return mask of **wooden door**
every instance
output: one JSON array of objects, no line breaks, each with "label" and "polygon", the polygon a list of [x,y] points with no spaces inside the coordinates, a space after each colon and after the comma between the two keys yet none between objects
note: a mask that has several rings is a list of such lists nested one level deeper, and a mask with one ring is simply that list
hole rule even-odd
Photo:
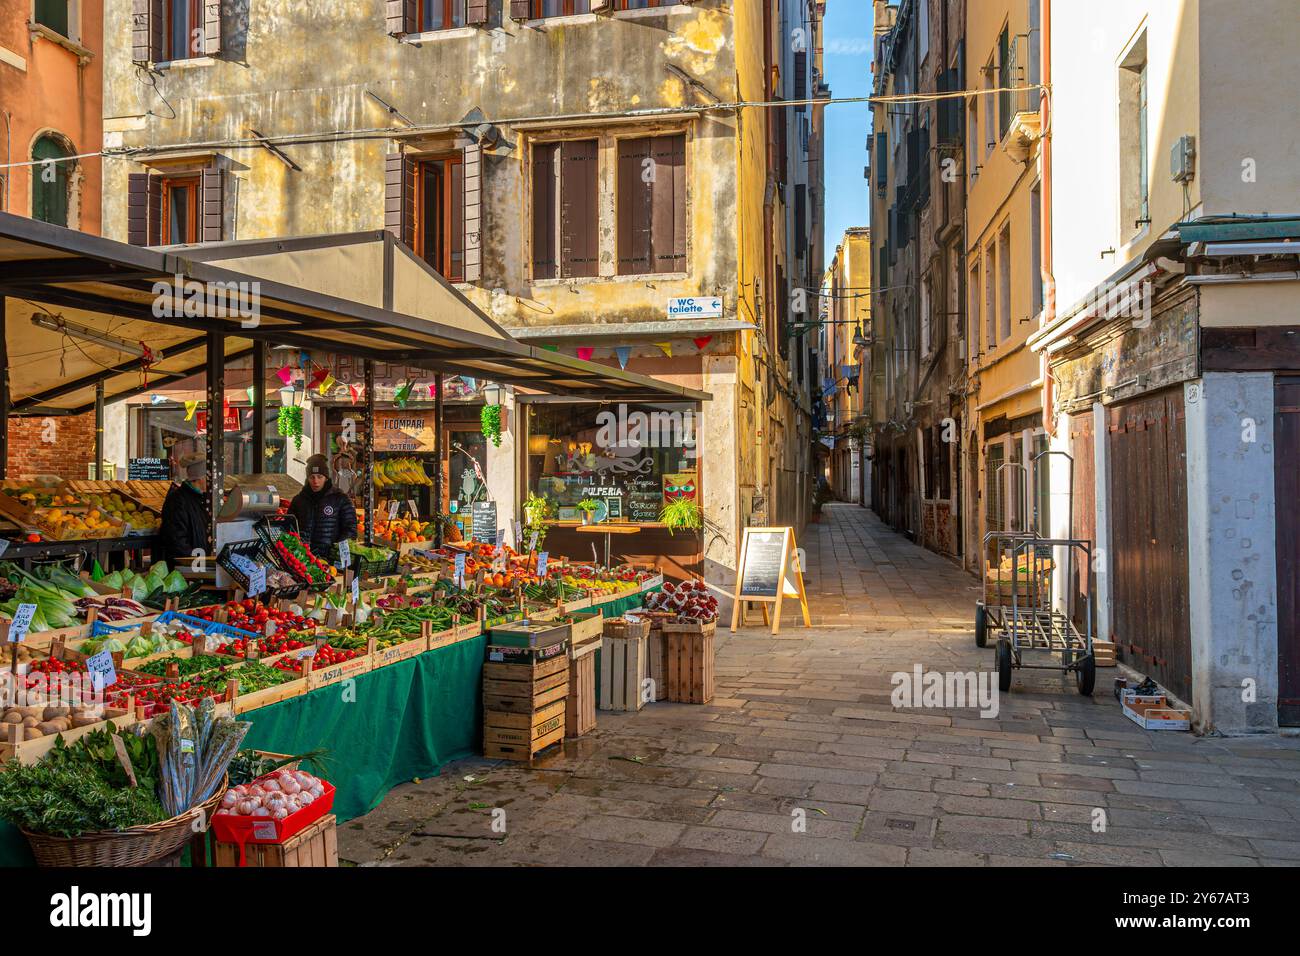
[{"label": "wooden door", "polygon": [[[1073,459],[1072,506],[1072,524],[1069,530],[1072,538],[1088,540],[1094,550],[1096,546],[1096,517],[1095,446],[1093,412],[1089,410],[1071,416],[1070,424],[1071,455]],[[1076,549],[1071,561],[1071,616],[1081,631],[1086,628],[1085,611],[1091,584],[1090,571],[1081,552]],[[1092,618],[1093,633],[1095,634],[1096,614],[1094,607]],[[1065,461],[1056,456],[1062,467],[1066,465]]]},{"label": "wooden door", "polygon": [[1278,630],[1279,724],[1283,726],[1300,726],[1300,512],[1295,505],[1300,498],[1300,378],[1279,377],[1275,383],[1275,540],[1278,606]]}]

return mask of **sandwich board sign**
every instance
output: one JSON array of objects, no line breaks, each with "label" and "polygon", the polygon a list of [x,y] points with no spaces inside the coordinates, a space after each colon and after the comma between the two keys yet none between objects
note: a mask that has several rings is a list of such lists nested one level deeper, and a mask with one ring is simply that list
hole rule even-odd
[{"label": "sandwich board sign", "polygon": [[740,621],[743,602],[761,603],[765,625],[768,621],[767,603],[775,604],[771,620],[771,633],[779,633],[783,600],[788,597],[799,600],[805,628],[811,626],[802,570],[797,563],[794,531],[792,527],[746,527],[744,531],[740,550],[734,598],[731,631],[735,631]]}]

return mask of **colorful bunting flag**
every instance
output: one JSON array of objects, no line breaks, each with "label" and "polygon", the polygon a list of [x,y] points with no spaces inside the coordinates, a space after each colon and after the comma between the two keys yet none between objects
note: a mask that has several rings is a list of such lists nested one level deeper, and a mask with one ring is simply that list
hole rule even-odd
[{"label": "colorful bunting flag", "polygon": [[314,370],[310,385],[311,389],[319,386],[326,378],[330,376],[328,369],[322,368]]},{"label": "colorful bunting flag", "polygon": [[548,345],[542,345],[541,347],[546,350],[554,352],[558,352],[558,345],[550,344]]},{"label": "colorful bunting flag", "polygon": [[354,404],[358,402],[358,389],[356,385],[351,385],[350,383],[349,388],[350,392],[352,401]]},{"label": "colorful bunting flag", "polygon": [[394,399],[395,404],[400,408],[405,408],[412,388],[412,382],[408,381],[400,387],[395,394]]},{"label": "colorful bunting flag", "polygon": [[152,394],[150,400],[152,405],[157,405],[165,403],[167,400],[164,396],[157,394]]},{"label": "colorful bunting flag", "polygon": [[285,386],[289,386],[293,377],[293,370],[288,366],[284,366],[278,370],[277,375]]},{"label": "colorful bunting flag", "polygon": [[672,346],[671,342],[657,342],[653,344],[661,350],[666,357],[672,357]]},{"label": "colorful bunting flag", "polygon": [[328,395],[330,391],[336,383],[336,380],[332,374],[327,373],[324,379],[319,386],[319,393],[323,396]]},{"label": "colorful bunting flag", "polygon": [[625,370],[630,354],[631,349],[627,346],[619,346],[614,349],[621,368]]},{"label": "colorful bunting flag", "polygon": [[185,401],[186,415],[184,420],[188,422],[192,420],[199,405],[199,401],[190,400]]},{"label": "colorful bunting flag", "polygon": [[255,389],[252,385],[246,388],[246,392],[250,405],[255,404]]},{"label": "colorful bunting flag", "polygon": [[585,361],[590,361],[595,348],[589,347],[578,347],[576,351],[578,359]]},{"label": "colorful bunting flag", "polygon": [[694,338],[693,341],[698,350],[703,350],[711,341],[712,337],[711,335],[705,336]]}]

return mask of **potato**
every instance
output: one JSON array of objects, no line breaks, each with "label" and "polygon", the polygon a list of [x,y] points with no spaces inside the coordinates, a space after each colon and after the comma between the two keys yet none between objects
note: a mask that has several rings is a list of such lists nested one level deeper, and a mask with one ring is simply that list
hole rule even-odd
[{"label": "potato", "polygon": [[71,724],[73,728],[79,728],[91,725],[100,722],[101,718],[93,715],[82,715],[71,717]]},{"label": "potato", "polygon": [[22,719],[22,723],[24,727],[31,727],[35,726],[40,722],[34,717],[27,717]]},{"label": "potato", "polygon": [[38,724],[36,728],[46,735],[61,733],[67,731],[69,728],[67,720],[63,718],[47,721]]},{"label": "potato", "polygon": [[42,716],[43,720],[48,721],[63,717],[67,717],[70,712],[69,707],[59,706],[47,706],[44,710]]},{"label": "potato", "polygon": [[32,716],[43,720],[44,706],[23,706],[18,709],[23,717]]},{"label": "potato", "polygon": [[4,712],[3,718],[0,718],[0,722],[6,723],[21,724],[24,718],[20,710],[15,709]]},{"label": "potato", "polygon": [[27,727],[25,730],[26,740],[40,739],[46,735],[37,727]]}]

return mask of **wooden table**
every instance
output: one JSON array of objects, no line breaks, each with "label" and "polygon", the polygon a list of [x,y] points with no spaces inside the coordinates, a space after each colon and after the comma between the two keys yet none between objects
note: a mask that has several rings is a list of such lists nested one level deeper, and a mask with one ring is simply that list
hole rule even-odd
[{"label": "wooden table", "polygon": [[587,533],[603,533],[605,537],[605,567],[610,567],[611,534],[636,534],[641,530],[639,526],[634,524],[623,524],[601,523],[602,524],[579,525],[574,530]]}]

